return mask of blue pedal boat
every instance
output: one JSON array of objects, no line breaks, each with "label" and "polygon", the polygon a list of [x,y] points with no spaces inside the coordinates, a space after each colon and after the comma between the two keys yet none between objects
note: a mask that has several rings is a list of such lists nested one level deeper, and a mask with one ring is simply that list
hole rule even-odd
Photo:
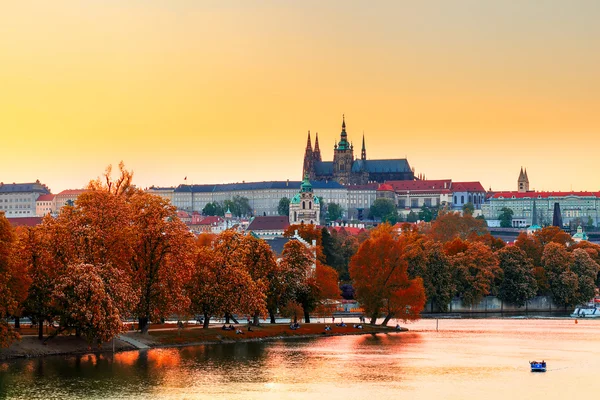
[{"label": "blue pedal boat", "polygon": [[530,362],[531,372],[546,372],[546,362],[544,361],[540,362],[534,361],[532,361]]}]

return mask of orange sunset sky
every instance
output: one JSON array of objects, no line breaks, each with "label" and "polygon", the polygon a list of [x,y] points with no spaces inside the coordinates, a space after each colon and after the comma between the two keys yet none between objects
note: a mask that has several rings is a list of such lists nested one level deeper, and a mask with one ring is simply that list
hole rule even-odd
[{"label": "orange sunset sky", "polygon": [[207,1],[178,0],[24,1],[3,2],[0,18],[0,181],[7,183],[40,180],[55,192],[83,186],[104,171],[105,165],[123,160],[135,173],[135,183],[140,187],[178,185],[186,175],[189,183],[208,183],[300,179],[307,131],[318,132],[324,160],[331,160],[334,141],[339,138],[342,114],[346,115],[349,137],[359,149],[363,130],[366,134],[368,158],[407,158],[416,171],[432,179],[480,180],[485,188],[515,190],[520,165],[527,167],[532,189],[541,190],[599,190],[600,90],[600,1],[479,1]]}]

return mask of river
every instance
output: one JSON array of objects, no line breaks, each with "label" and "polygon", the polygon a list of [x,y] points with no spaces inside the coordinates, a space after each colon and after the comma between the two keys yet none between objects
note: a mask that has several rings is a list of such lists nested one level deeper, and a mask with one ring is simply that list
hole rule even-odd
[{"label": "river", "polygon": [[[276,399],[377,399],[387,397],[418,399],[555,399],[595,397],[600,369],[600,321],[563,319],[441,319],[436,332],[436,320],[426,319],[407,325],[409,332],[373,336],[369,335],[218,345],[122,352],[117,354],[51,357],[0,362],[0,398],[21,399]],[[528,360],[545,359],[548,364],[548,373],[530,373]]]}]

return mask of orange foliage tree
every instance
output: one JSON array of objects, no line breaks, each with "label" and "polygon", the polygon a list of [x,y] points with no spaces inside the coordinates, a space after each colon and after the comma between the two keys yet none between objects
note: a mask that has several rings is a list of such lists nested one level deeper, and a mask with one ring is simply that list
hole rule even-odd
[{"label": "orange foliage tree", "polygon": [[317,249],[317,258],[321,263],[326,263],[326,258],[323,250],[322,235],[322,231],[316,225],[312,224],[296,224],[294,225],[290,225],[284,232],[284,237],[293,237],[296,231],[298,232],[298,235],[311,245],[314,239],[316,241]]},{"label": "orange foliage tree", "polygon": [[26,288],[27,284],[26,277],[20,276],[23,271],[19,271],[15,258],[16,235],[12,227],[2,211],[0,214],[0,347],[8,347],[14,340],[20,337],[7,322],[7,318],[14,315],[19,312],[19,305],[22,300],[20,291]]},{"label": "orange foliage tree", "polygon": [[445,250],[451,262],[453,273],[453,279],[456,286],[457,293],[461,298],[464,305],[475,305],[481,301],[485,295],[493,294],[500,272],[498,265],[498,259],[491,250],[481,242],[464,241],[456,237],[452,242],[445,243]]},{"label": "orange foliage tree", "polygon": [[459,213],[441,210],[437,218],[431,225],[429,233],[432,240],[444,243],[451,241],[457,237],[463,240],[470,239],[475,239],[488,233],[487,227],[485,221],[474,218],[470,214],[462,215]]},{"label": "orange foliage tree", "polygon": [[134,308],[134,314],[138,317],[140,330],[146,333],[148,321],[158,321],[174,313],[184,314],[189,307],[189,299],[184,288],[192,275],[195,249],[193,236],[182,221],[176,217],[176,209],[167,200],[147,193],[137,192],[130,196],[131,224],[133,232],[131,245],[134,250],[130,263],[134,290],[140,294],[138,303]]},{"label": "orange foliage tree", "polygon": [[199,249],[190,286],[191,304],[191,312],[204,315],[204,327],[208,328],[210,318],[217,316],[229,316],[235,313],[247,314],[262,313],[266,312],[265,289],[266,284],[259,280],[254,280],[246,264],[252,245],[248,245],[248,239],[233,230],[227,230],[218,235],[212,247],[203,247]]},{"label": "orange foliage tree", "polygon": [[405,246],[397,237],[389,224],[383,224],[371,231],[371,237],[361,244],[358,251],[351,261],[350,270],[350,275],[353,281],[357,299],[370,317],[372,325],[381,313],[385,313],[384,325],[392,318],[399,318],[403,320],[412,320],[417,319],[425,304],[425,294],[422,279],[418,277],[411,280],[408,275],[408,266],[404,256]]},{"label": "orange foliage tree", "polygon": [[[99,346],[104,342],[108,341],[120,333],[123,329],[120,312],[111,295],[107,284],[99,272],[99,268],[88,264],[69,265],[57,279],[52,297],[53,305],[58,312],[59,328],[54,332],[53,336],[65,331],[76,330],[78,334],[84,336],[90,345],[95,342]],[[110,284],[119,284],[117,279]]]}]

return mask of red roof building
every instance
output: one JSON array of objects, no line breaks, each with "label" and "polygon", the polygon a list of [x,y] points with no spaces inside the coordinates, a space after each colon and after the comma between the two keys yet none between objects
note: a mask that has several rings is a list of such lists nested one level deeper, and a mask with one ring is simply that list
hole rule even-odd
[{"label": "red roof building", "polygon": [[248,232],[251,232],[260,237],[275,237],[282,236],[286,229],[290,226],[289,219],[287,216],[257,216],[252,220],[247,229]]}]

